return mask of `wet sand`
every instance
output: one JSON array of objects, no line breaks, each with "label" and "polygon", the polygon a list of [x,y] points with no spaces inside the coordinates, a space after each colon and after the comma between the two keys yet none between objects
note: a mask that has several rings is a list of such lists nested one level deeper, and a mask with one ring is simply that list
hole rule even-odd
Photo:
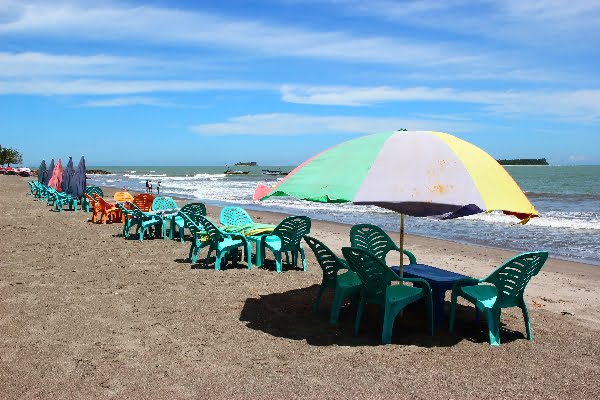
[{"label": "wet sand", "polygon": [[[318,314],[310,311],[321,277],[321,270],[307,247],[308,272],[286,268],[282,274],[275,273],[272,254],[268,253],[266,268],[248,270],[243,262],[219,272],[201,265],[191,266],[187,258],[190,243],[158,239],[126,240],[121,236],[122,224],[91,224],[90,213],[64,211],[59,213],[29,195],[25,178],[0,174],[0,398],[316,398],[540,398],[596,398],[600,389],[600,290],[600,266],[550,259],[525,291],[535,340],[527,341],[520,309],[503,310],[500,348],[489,347],[485,319],[475,323],[473,308],[464,303],[458,308],[456,333],[450,336],[446,325],[432,337],[428,334],[422,305],[408,307],[402,318],[397,319],[391,345],[379,345],[382,320],[377,308],[367,307],[359,335],[353,336],[354,315],[349,305],[343,308],[337,327],[327,323],[331,294],[327,291]],[[481,278],[516,253],[408,235],[405,246],[422,262]],[[311,233],[337,252],[349,243],[350,226],[314,220]],[[278,223],[283,214],[249,211],[257,222]],[[219,207],[208,207],[209,217],[218,220]]]}]

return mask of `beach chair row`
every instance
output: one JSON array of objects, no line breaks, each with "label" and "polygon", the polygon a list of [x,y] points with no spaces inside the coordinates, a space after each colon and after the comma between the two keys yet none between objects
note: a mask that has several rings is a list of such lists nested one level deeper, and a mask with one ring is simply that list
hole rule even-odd
[{"label": "beach chair row", "polygon": [[[281,273],[284,254],[287,262],[297,268],[299,259],[305,272],[307,267],[302,241],[308,244],[322,270],[322,280],[313,304],[313,312],[318,312],[324,291],[329,288],[334,291],[329,317],[329,323],[337,324],[344,303],[349,300],[355,311],[354,332],[358,333],[365,307],[369,303],[377,304],[383,311],[382,343],[390,343],[395,319],[405,307],[413,303],[423,303],[431,336],[443,310],[445,289],[437,286],[438,281],[425,274],[425,278],[400,276],[398,267],[387,266],[388,253],[401,250],[381,228],[371,224],[359,224],[350,228],[350,246],[342,248],[343,258],[338,256],[322,242],[310,236],[311,220],[304,216],[288,216],[276,225],[254,222],[247,212],[239,207],[223,207],[219,218],[220,226],[206,217],[206,206],[202,203],[188,203],[179,208],[173,198],[148,194],[131,195],[127,192],[116,192],[113,203],[106,201],[100,188],[88,187],[81,208],[93,212],[92,221],[102,223],[123,223],[122,237],[129,238],[131,228],[136,227],[136,235],[142,242],[145,235],[168,238],[185,242],[185,229],[190,233],[191,241],[188,258],[192,264],[196,264],[201,249],[208,248],[204,263],[207,268],[214,252],[214,270],[219,270],[228,262],[235,264],[245,259],[249,270],[252,266],[252,247],[254,243],[256,267],[264,266],[266,250],[274,254],[276,271]],[[445,272],[440,280],[451,283],[450,332],[453,333],[457,300],[459,296],[472,303],[487,319],[490,345],[500,345],[500,323],[501,309],[509,307],[518,307],[522,310],[528,340],[533,338],[527,309],[523,295],[528,282],[543,266],[548,256],[548,252],[533,252],[517,255],[500,266],[484,279],[475,279],[418,263],[415,255],[406,249],[402,253],[408,260],[407,269],[421,268],[438,274]],[[29,181],[32,197],[45,200],[59,212],[64,204],[77,210],[77,200],[36,182]]]}]

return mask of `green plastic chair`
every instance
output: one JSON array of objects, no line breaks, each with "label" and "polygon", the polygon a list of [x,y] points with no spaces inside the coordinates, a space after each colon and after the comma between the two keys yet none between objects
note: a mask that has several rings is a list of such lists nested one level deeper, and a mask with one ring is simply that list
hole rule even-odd
[{"label": "green plastic chair", "polygon": [[157,237],[159,236],[159,227],[162,228],[163,221],[161,217],[157,215],[147,213],[143,211],[132,202],[128,202],[129,207],[130,205],[130,210],[133,216],[132,224],[136,224],[136,235],[139,235],[139,240],[143,241],[145,233],[150,230],[148,228],[154,228],[154,236]]},{"label": "green plastic chair", "polygon": [[[378,226],[370,224],[360,224],[352,226],[350,233],[350,237],[351,247],[364,249],[369,251],[385,264],[388,253],[393,250],[400,252],[399,248],[393,240]],[[409,264],[415,264],[417,263],[415,255],[407,250],[402,251],[409,259]]]},{"label": "green plastic chair", "polygon": [[220,221],[221,225],[227,226],[232,225],[238,225],[253,224],[254,222],[252,219],[244,209],[240,207],[225,207],[221,210],[220,217]]},{"label": "green plastic chair", "polygon": [[132,210],[132,203],[127,201],[128,202],[118,202],[116,203],[121,212],[123,216],[123,222],[124,220],[122,233],[125,239],[130,236],[130,231],[131,227],[139,222],[136,218],[134,213]]},{"label": "green plastic chair", "polygon": [[528,312],[523,295],[526,287],[531,278],[538,273],[548,258],[548,251],[533,252],[523,253],[512,258],[499,267],[487,277],[483,279],[461,279],[453,284],[450,314],[450,333],[453,334],[457,298],[461,297],[474,304],[476,308],[486,315],[488,326],[490,344],[494,346],[500,345],[500,320],[502,308],[519,307],[522,311],[528,340],[532,340],[533,336],[531,330]]},{"label": "green plastic chair", "polygon": [[[185,220],[182,214],[184,214],[191,218],[197,225],[199,223],[193,217],[199,215],[206,216],[206,206],[202,203],[186,203],[180,210],[178,214],[175,218],[171,220],[170,233],[170,238],[173,239],[175,234],[175,228],[179,234],[180,240],[183,244],[185,236],[185,228],[188,228],[194,237],[191,229],[186,225]],[[172,226],[174,222],[175,226]]]},{"label": "green plastic chair", "polygon": [[[206,232],[206,237],[209,239],[207,243],[209,247],[205,263],[206,266],[208,266],[210,256],[214,250],[216,253],[215,266],[215,270],[220,270],[222,261],[226,261],[232,250],[235,250],[235,255],[232,260],[236,263],[238,259],[237,248],[244,246],[244,241],[237,239],[226,233],[221,231],[214,223],[204,216],[196,216]],[[199,249],[207,245],[196,247],[196,256]],[[248,264],[248,269],[251,269],[251,264]]]},{"label": "green plastic chair", "polygon": [[207,235],[198,218],[198,214],[188,214],[185,212],[180,210],[178,216],[183,220],[185,225],[189,230],[192,237],[192,241],[188,257],[193,265],[197,260],[197,255],[202,248],[208,245],[208,238],[204,239]]},{"label": "green plastic chair", "polygon": [[172,239],[173,237],[173,219],[176,218],[176,213],[178,213],[178,206],[174,199],[170,197],[164,196],[158,196],[153,199],[151,207],[151,211],[173,211],[170,215],[166,214],[166,215],[161,214],[162,216],[162,229],[163,239],[166,240],[167,238],[166,232],[167,230],[167,221],[170,220],[170,231],[169,238]]},{"label": "green plastic chair", "polygon": [[[428,318],[432,337],[434,332],[431,288],[425,280],[420,278],[401,278],[377,257],[367,250],[349,247],[343,247],[342,252],[350,268],[355,271],[363,284],[355,322],[355,335],[358,332],[365,304],[370,303],[376,304],[383,308],[384,318],[382,333],[382,343],[386,344],[391,342],[391,334],[396,317],[405,306],[421,299],[425,300]],[[391,285],[392,281],[417,283],[419,287],[410,286],[401,284]]]},{"label": "green plastic chair", "polygon": [[[103,191],[100,187],[96,186],[86,186],[85,189],[85,193],[93,197],[94,194],[98,194],[100,197],[104,197],[104,195]],[[84,196],[82,200],[82,210],[84,210],[87,212],[91,211],[90,210],[90,205],[88,200]]]},{"label": "green plastic chair", "polygon": [[330,288],[334,290],[334,296],[331,307],[330,316],[330,323],[335,324],[338,322],[340,310],[346,298],[351,298],[354,305],[362,287],[361,281],[355,272],[349,270],[346,261],[340,258],[322,242],[305,234],[304,239],[312,250],[322,270],[323,274],[322,281],[317,294],[313,308],[313,312],[318,312],[320,305],[322,295],[326,288]]},{"label": "green plastic chair", "polygon": [[275,259],[277,272],[282,272],[282,253],[285,253],[287,263],[289,264],[289,255],[291,252],[293,266],[297,268],[298,254],[301,254],[303,270],[306,271],[307,265],[304,250],[301,243],[302,238],[306,235],[310,233],[311,223],[310,217],[302,216],[290,216],[283,219],[275,228],[271,234],[265,235],[247,237],[248,242],[254,242],[256,245],[256,265],[261,268],[264,262],[265,254],[267,248],[273,252]]}]

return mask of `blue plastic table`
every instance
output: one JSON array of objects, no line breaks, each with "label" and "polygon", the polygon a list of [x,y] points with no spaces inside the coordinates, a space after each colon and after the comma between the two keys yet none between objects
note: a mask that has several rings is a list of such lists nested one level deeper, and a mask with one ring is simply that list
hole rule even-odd
[{"label": "blue plastic table", "polygon": [[[430,284],[432,291],[432,295],[434,322],[436,327],[440,327],[443,321],[445,297],[445,292],[452,289],[454,283],[458,280],[464,278],[471,278],[471,277],[450,271],[445,270],[431,266],[422,264],[412,264],[404,266],[404,276],[408,278],[421,278],[425,280]],[[392,270],[399,275],[399,266],[392,266]]]}]

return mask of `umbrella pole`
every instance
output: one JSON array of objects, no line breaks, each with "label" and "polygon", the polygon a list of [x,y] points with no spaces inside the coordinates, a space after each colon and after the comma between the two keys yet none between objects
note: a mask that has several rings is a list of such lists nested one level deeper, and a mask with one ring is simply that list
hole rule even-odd
[{"label": "umbrella pole", "polygon": [[404,257],[404,221],[405,217],[403,213],[401,213],[400,216],[400,239],[399,243],[400,255],[399,271],[401,279],[403,276],[403,269],[404,265],[403,261]]}]

